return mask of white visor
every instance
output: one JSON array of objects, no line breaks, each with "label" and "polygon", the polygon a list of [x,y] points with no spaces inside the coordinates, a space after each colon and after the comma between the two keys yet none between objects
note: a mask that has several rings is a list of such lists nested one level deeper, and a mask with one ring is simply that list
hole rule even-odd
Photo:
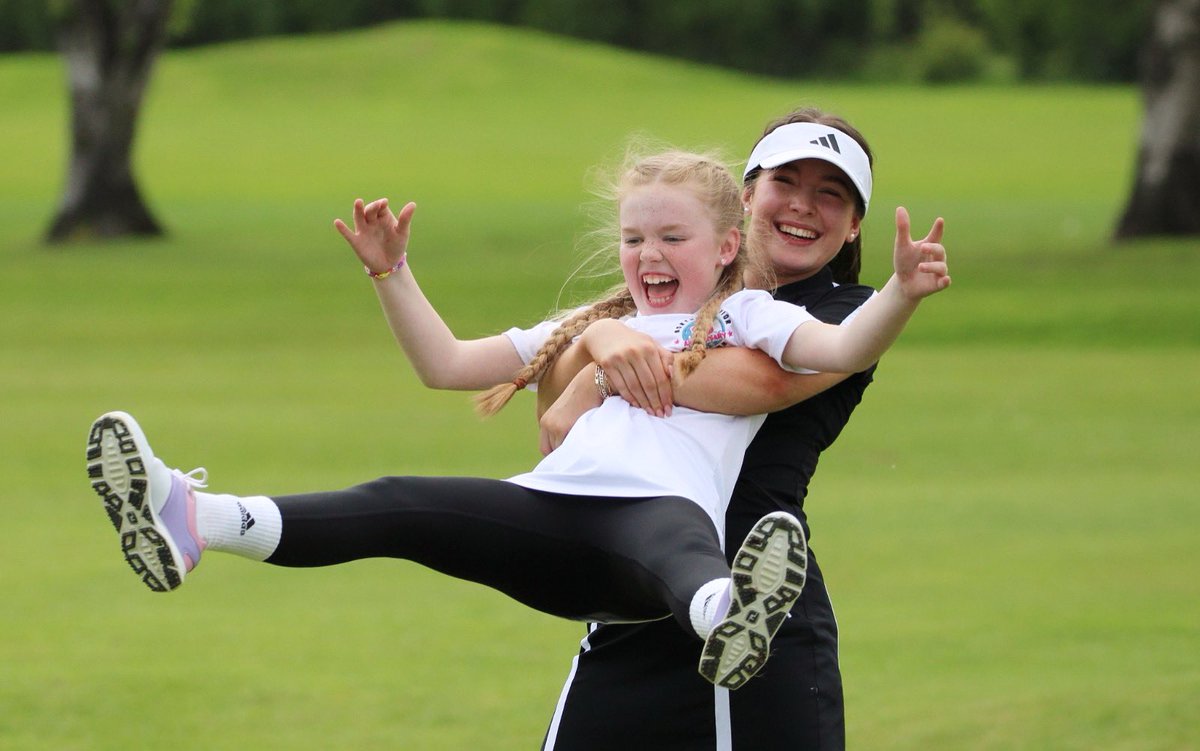
[{"label": "white visor", "polygon": [[867,155],[858,142],[842,131],[822,124],[804,122],[786,124],[775,129],[761,140],[753,149],[744,172],[743,179],[757,168],[771,169],[800,159],[819,159],[835,165],[843,171],[854,185],[863,201],[864,213],[870,201],[872,186],[872,176],[870,162]]}]

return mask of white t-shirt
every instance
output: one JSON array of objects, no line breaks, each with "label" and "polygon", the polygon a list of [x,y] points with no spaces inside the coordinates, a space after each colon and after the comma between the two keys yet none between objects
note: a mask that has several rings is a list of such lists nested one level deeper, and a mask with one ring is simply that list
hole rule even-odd
[{"label": "white t-shirt", "polygon": [[[658,418],[630,405],[617,395],[581,416],[562,444],[529,472],[508,479],[527,488],[567,494],[620,497],[678,495],[697,503],[710,515],[723,541],[725,512],[750,441],[764,421],[765,415],[747,417],[704,413],[676,405],[668,418]],[[761,349],[780,363],[784,347],[797,327],[815,319],[802,307],[772,299],[765,291],[745,290],[730,296],[722,306],[709,338],[709,347],[728,345]],[[680,352],[689,338],[694,315],[662,314],[622,319],[630,328],[648,334],[668,350]],[[505,332],[527,364],[558,324],[550,320],[530,329],[512,329]]]}]

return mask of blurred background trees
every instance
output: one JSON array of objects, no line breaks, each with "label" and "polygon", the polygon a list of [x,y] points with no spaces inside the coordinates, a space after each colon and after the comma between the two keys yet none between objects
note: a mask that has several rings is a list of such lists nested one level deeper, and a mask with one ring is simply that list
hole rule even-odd
[{"label": "blurred background trees", "polygon": [[[526,26],[644,51],[676,56],[767,75],[940,81],[999,80],[1059,80],[1129,82],[1137,80],[1139,51],[1145,40],[1154,3],[1150,0],[761,0],[411,0],[254,0],[176,0],[167,40],[170,46],[196,45],[257,36],[332,31],[402,18],[459,18]],[[0,51],[54,48],[56,9],[68,4],[66,0],[0,0]]]},{"label": "blurred background trees", "polygon": [[55,4],[56,37],[67,66],[71,112],[70,135],[71,149],[64,193],[46,236],[49,242],[61,242],[77,237],[116,237],[128,235],[159,235],[162,230],[142,200],[132,169],[132,153],[139,113],[154,62],[165,42],[167,25],[171,10],[171,0],[63,0]]},{"label": "blurred background trees", "polygon": [[1117,239],[1153,235],[1200,235],[1200,0],[1163,0],[1157,7],[1149,40],[1145,47],[1142,77],[1142,91],[1145,110],[1134,187],[1116,232]]},{"label": "blurred background trees", "polygon": [[60,49],[67,60],[71,86],[73,154],[63,203],[47,235],[52,241],[80,235],[156,234],[160,229],[142,204],[128,163],[141,95],[157,52],[164,46],[191,46],[259,36],[326,32],[404,18],[454,18],[515,25],[772,76],[929,83],[1076,81],[1122,83],[1141,82],[1146,108],[1135,183],[1115,236],[1200,233],[1200,0],[737,0],[436,0],[255,0],[0,0],[0,51]]}]

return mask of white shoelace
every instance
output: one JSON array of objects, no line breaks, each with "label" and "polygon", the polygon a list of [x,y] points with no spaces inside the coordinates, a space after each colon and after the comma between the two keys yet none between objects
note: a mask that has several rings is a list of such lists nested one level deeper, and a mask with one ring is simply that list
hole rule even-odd
[{"label": "white shoelace", "polygon": [[172,472],[192,488],[207,488],[207,470],[203,467],[197,467],[185,473],[178,469],[173,469]]}]

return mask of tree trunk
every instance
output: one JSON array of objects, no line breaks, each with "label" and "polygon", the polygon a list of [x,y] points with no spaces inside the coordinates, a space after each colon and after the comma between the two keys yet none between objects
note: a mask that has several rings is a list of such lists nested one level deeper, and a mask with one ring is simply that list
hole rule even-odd
[{"label": "tree trunk", "polygon": [[1200,0],[1162,0],[1155,10],[1152,35],[1145,50],[1143,85],[1145,112],[1134,189],[1116,232],[1117,239],[1154,235],[1181,235],[1200,234]]},{"label": "tree trunk", "polygon": [[59,45],[68,69],[71,101],[71,154],[64,197],[46,236],[51,243],[79,238],[112,237],[127,235],[158,235],[163,232],[144,204],[133,175],[131,161],[138,114],[153,64],[164,44],[172,0],[68,0],[59,32]]}]

